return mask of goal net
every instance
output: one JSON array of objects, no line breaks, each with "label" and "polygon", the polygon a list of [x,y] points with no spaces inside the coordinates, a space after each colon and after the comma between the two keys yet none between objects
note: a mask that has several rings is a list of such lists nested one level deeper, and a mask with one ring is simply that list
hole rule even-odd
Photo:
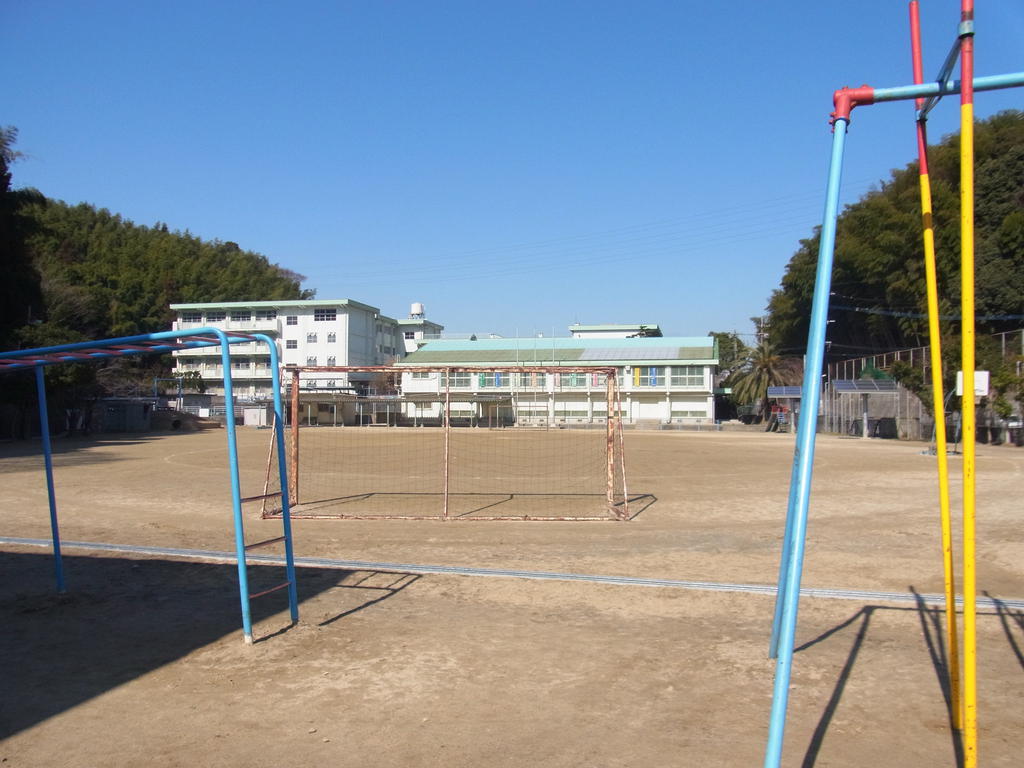
[{"label": "goal net", "polygon": [[[480,368],[390,366],[386,367],[287,367],[284,377],[290,395],[288,451],[291,515],[297,518],[375,518],[473,520],[627,520],[629,513],[624,466],[620,400],[615,368],[522,367]],[[263,510],[266,517],[280,512],[271,505]],[[268,477],[273,476],[273,453],[268,460]]]}]

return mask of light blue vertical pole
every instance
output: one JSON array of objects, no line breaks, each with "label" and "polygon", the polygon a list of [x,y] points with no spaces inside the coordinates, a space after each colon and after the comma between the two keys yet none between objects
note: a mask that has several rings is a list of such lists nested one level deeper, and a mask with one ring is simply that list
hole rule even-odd
[{"label": "light blue vertical pole", "polygon": [[779,630],[782,618],[782,610],[786,597],[786,575],[791,557],[792,545],[793,514],[795,508],[800,451],[795,447],[793,460],[784,534],[780,562],[778,583],[768,657],[772,659],[777,657]]},{"label": "light blue vertical pole", "polygon": [[244,641],[248,644],[253,643],[249,589],[248,584],[242,511],[233,399],[233,385],[230,366],[230,349],[226,334],[219,329],[203,329],[203,332],[211,331],[215,332],[220,341],[224,384],[225,412],[228,446],[229,470],[231,487],[240,600],[241,605]]},{"label": "light blue vertical pole", "polygon": [[275,437],[282,502],[282,521],[285,540],[286,576],[289,585],[288,590],[292,623],[298,622],[298,606],[290,512],[290,501],[288,497],[287,461],[284,437],[284,422],[278,353],[275,342],[268,336],[256,333],[255,337],[267,343],[270,353],[270,367],[273,377],[273,396],[275,420]]},{"label": "light blue vertical pole", "polygon": [[52,453],[45,386],[44,367],[38,364],[35,369],[37,387],[41,437],[44,455],[44,461],[48,498],[56,583],[59,594],[65,592],[65,586],[62,561],[58,519],[53,478]]},{"label": "light blue vertical pole", "polygon": [[[790,546],[789,561],[786,565],[785,583],[778,586],[783,597],[778,639],[778,652],[764,768],[778,768],[781,760],[801,581],[814,454],[816,418],[805,418],[800,421],[797,437],[795,482],[796,492],[788,541]],[[802,392],[804,402],[816,407],[820,399],[821,377],[834,251],[845,134],[850,119],[841,117],[835,120],[826,197],[811,315]]]}]

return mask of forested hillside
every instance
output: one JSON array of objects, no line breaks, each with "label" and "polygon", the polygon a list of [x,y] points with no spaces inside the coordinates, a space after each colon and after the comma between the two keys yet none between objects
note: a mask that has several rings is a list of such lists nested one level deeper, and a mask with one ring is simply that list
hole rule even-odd
[{"label": "forested hillside", "polygon": [[173,317],[167,305],[178,302],[235,301],[309,298],[313,292],[301,289],[301,276],[274,264],[258,253],[241,250],[234,242],[205,241],[187,232],[169,231],[165,225],[141,226],[108,211],[88,204],[71,205],[48,199],[36,191],[14,189],[10,168],[19,157],[13,146],[17,131],[0,129],[0,252],[4,274],[0,323],[0,347],[5,350],[87,339],[169,330]]},{"label": "forested hillside", "polygon": [[[893,173],[891,180],[845,209],[838,221],[829,328],[830,358],[850,357],[927,344],[927,313],[920,207],[918,167],[916,161]],[[976,265],[977,327],[980,335],[1024,326],[1024,112],[1008,110],[976,125]],[[929,156],[943,332],[953,337],[959,334],[960,273],[959,266],[959,137],[953,134],[931,148]],[[819,240],[818,232],[800,244],[769,302],[771,342],[798,355],[806,344]],[[908,147],[913,135],[908,128]]]},{"label": "forested hillside", "polygon": [[268,262],[264,256],[240,249],[234,242],[204,241],[188,233],[170,232],[165,225],[139,226],[105,210],[84,204],[73,206],[53,201],[31,206],[27,212],[36,226],[28,241],[34,262],[42,277],[46,321],[91,336],[119,336],[169,329],[173,315],[168,308],[169,303],[189,302],[297,299],[309,295],[300,288],[301,277]]}]

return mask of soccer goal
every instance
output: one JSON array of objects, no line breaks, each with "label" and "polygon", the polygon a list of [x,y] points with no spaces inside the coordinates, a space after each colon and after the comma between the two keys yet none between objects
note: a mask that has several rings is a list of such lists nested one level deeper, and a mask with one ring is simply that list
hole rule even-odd
[{"label": "soccer goal", "polygon": [[[294,518],[492,520],[626,520],[630,517],[624,464],[621,407],[615,368],[523,367],[389,367],[287,367],[284,374],[291,398],[288,440],[291,514]],[[272,483],[274,454],[269,454],[267,471]],[[275,516],[276,509],[267,507],[263,516]]]}]

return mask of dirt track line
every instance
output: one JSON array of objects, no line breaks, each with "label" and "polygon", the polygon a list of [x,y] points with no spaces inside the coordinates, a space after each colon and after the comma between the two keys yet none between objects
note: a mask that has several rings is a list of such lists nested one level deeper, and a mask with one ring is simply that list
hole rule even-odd
[{"label": "dirt track line", "polygon": [[[295,566],[417,574],[458,575],[585,582],[625,586],[660,587],[702,591],[735,592],[752,594],[775,595],[776,586],[767,585],[608,576],[557,572],[517,570],[346,560],[311,557],[295,557]],[[62,550],[75,548],[98,551],[176,557],[213,562],[237,562],[233,552],[169,548],[94,542],[61,541]],[[934,606],[944,605],[944,595],[820,588],[801,588],[800,597],[900,603],[921,603]],[[999,607],[1024,611],[1024,599],[994,599],[980,596],[976,601],[977,608],[993,609]],[[42,547],[52,547],[51,539],[0,537],[0,544]],[[248,555],[247,561],[254,564],[284,565],[284,558],[272,555]],[[957,606],[963,606],[962,598],[957,598]]]}]

